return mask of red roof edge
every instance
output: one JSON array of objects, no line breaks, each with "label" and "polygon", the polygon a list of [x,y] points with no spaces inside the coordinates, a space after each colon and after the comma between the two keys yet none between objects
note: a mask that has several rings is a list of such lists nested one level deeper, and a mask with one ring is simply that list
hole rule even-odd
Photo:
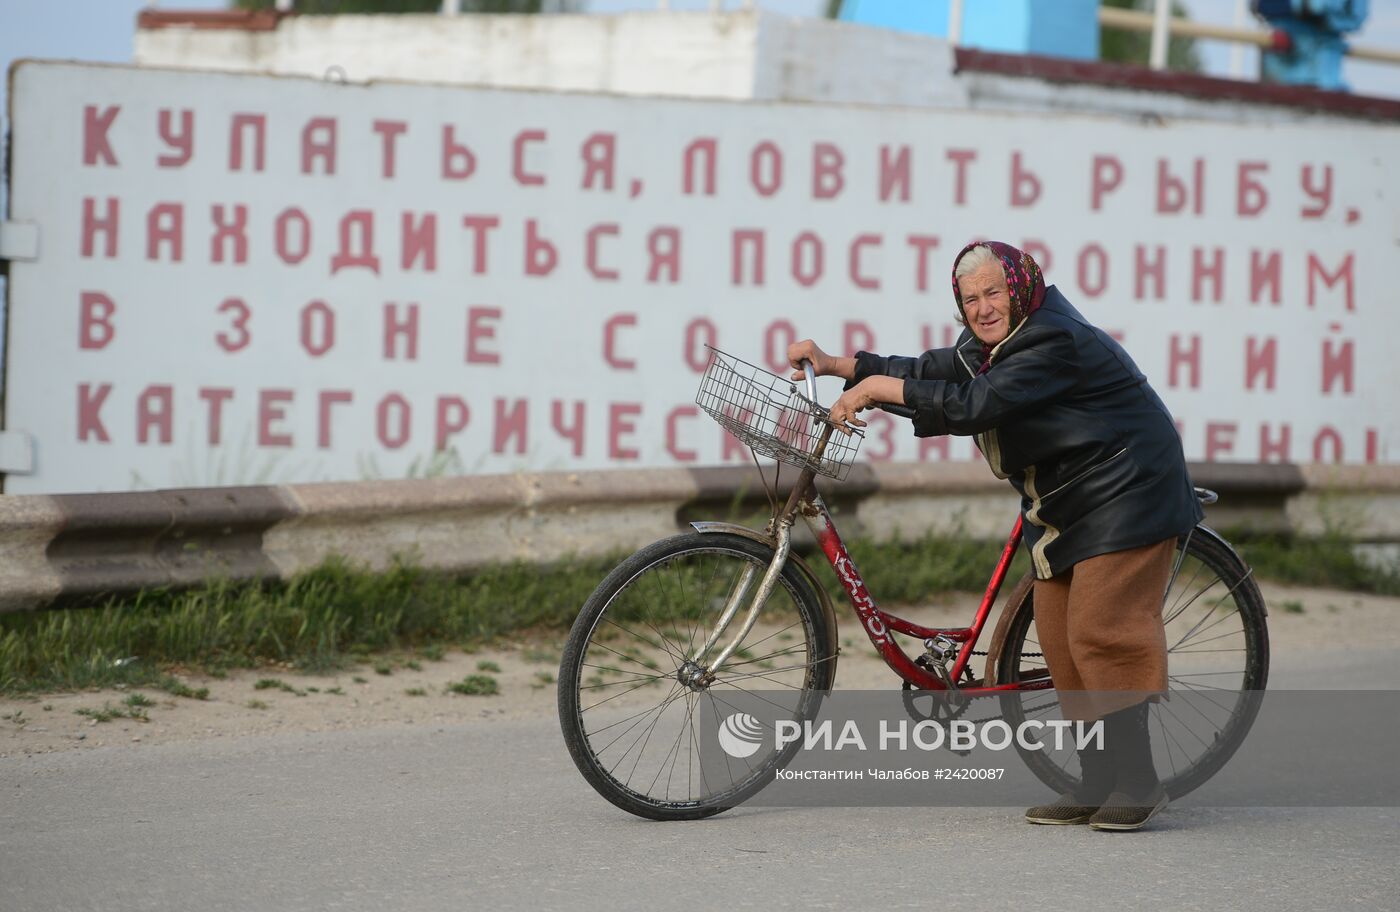
[{"label": "red roof edge", "polygon": [[143,9],[138,15],[137,28],[144,30],[156,30],[168,28],[188,28],[214,30],[236,30],[257,32],[274,31],[281,19],[294,14],[271,10],[184,10]]},{"label": "red roof edge", "polygon": [[1242,81],[1174,71],[1156,71],[1141,66],[1035,55],[995,53],[959,47],[956,51],[956,72],[976,72],[1038,79],[1051,82],[1095,84],[1115,88],[1170,93],[1204,99],[1274,105],[1388,121],[1400,121],[1400,101],[1306,87]]}]

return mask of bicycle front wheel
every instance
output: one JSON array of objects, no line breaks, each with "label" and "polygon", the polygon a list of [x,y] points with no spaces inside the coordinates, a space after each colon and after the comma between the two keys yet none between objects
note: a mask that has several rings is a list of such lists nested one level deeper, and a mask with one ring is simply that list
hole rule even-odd
[{"label": "bicycle front wheel", "polygon": [[695,681],[691,664],[731,602],[741,607],[710,653],[715,655],[742,627],[743,616],[773,555],[771,547],[728,533],[691,533],[664,540],[635,553],[609,574],[586,602],[568,637],[561,664],[558,694],[560,721],[567,747],[586,780],[604,797],[630,813],[657,820],[697,819],[724,811],[760,790],[797,749],[796,742],[779,751],[768,743],[718,769],[701,763],[701,710],[727,718],[736,696],[755,691],[782,691],[791,694],[790,711],[805,718],[813,714],[819,693],[831,689],[836,651],[819,596],[803,574],[790,564],[784,568],[756,623],[727,661],[702,684]]},{"label": "bicycle front wheel", "polygon": [[[1149,723],[1155,764],[1168,796],[1177,800],[1200,786],[1218,771],[1242,743],[1255,718],[1267,680],[1269,652],[1265,605],[1251,572],[1229,548],[1199,528],[1178,541],[1174,571],[1162,605],[1168,655],[1169,700],[1151,704]],[[1022,597],[1009,628],[998,666],[997,679],[1001,683],[1024,682],[1049,676],[1034,629],[1033,586],[1017,588]],[[1055,791],[1068,791],[1079,784],[1079,761],[1074,749],[1025,751],[1017,750],[1036,776]],[[1053,691],[1011,693],[1003,698],[1004,713],[1013,726],[1026,719],[1051,715],[1057,702]]]}]

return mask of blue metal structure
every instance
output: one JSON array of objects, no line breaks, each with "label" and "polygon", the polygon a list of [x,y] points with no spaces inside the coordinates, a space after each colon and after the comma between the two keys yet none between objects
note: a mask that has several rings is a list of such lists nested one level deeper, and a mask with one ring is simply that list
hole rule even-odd
[{"label": "blue metal structure", "polygon": [[[1098,0],[965,0],[960,43],[965,46],[1008,53],[1030,53],[1084,59],[1097,59],[1099,54]],[[839,19],[868,25],[947,38],[950,7],[949,0],[844,0]]]},{"label": "blue metal structure", "polygon": [[1343,34],[1360,29],[1369,11],[1369,0],[1253,0],[1254,11],[1272,26],[1288,35],[1290,46],[1287,50],[1265,50],[1261,56],[1261,80],[1267,82],[1314,86],[1325,89],[1346,91],[1347,87],[1342,78],[1342,60],[1348,50]]}]

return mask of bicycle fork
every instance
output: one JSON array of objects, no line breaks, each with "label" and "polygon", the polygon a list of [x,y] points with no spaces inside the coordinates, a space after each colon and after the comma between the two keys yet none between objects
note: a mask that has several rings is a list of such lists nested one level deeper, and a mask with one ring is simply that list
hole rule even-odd
[{"label": "bicycle fork", "polygon": [[695,691],[702,690],[714,681],[716,673],[738,648],[751,631],[763,606],[771,594],[784,567],[790,551],[793,518],[790,513],[779,518],[776,531],[776,550],[752,600],[739,629],[724,647],[707,662],[707,658],[735,618],[758,572],[758,568],[752,565],[747,566],[734,588],[718,621],[705,642],[678,670],[677,679],[684,685]]}]

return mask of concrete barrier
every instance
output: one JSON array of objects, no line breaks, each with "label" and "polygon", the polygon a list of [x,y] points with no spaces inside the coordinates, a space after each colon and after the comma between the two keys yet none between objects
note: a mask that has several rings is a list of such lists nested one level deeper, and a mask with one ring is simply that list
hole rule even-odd
[{"label": "concrete barrier", "polygon": [[[216,575],[242,580],[286,578],[337,554],[378,569],[399,555],[410,555],[425,567],[455,571],[503,561],[544,562],[570,556],[592,557],[631,550],[683,529],[689,520],[755,515],[768,501],[756,468],[710,468],[527,474],[441,479],[219,488],[100,494],[0,497],[0,611],[33,609],[77,597],[163,586],[187,586]],[[1364,542],[1400,543],[1400,466],[1319,466],[1202,464],[1191,467],[1196,482],[1223,495],[1206,517],[1212,525],[1317,534],[1336,528]],[[995,539],[1007,534],[1019,503],[1013,492],[978,463],[857,465],[843,483],[818,482],[845,535],[904,540],[932,532]],[[785,468],[777,492],[785,495],[798,472]]]}]

